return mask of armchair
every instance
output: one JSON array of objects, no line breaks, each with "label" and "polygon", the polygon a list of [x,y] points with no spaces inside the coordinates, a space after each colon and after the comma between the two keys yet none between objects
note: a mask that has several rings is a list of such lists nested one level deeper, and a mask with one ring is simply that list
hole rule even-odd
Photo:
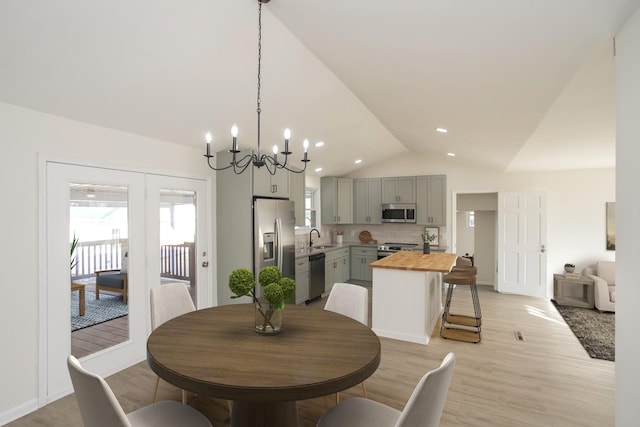
[{"label": "armchair", "polygon": [[128,301],[128,253],[125,253],[122,263],[122,269],[103,270],[95,271],[96,279],[96,300],[99,300],[100,291],[106,291],[120,293],[123,295],[123,301],[126,305]]},{"label": "armchair", "polygon": [[589,277],[594,280],[594,289],[595,305],[598,310],[605,311],[615,312],[615,299],[616,295],[615,278],[615,262],[609,261],[599,261],[596,266],[596,270],[590,272]]}]

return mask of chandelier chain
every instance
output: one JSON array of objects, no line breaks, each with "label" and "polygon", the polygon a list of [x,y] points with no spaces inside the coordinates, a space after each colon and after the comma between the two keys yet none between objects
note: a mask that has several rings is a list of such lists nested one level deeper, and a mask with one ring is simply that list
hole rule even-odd
[{"label": "chandelier chain", "polygon": [[262,30],[261,15],[262,3],[258,2],[259,7],[258,28],[258,52],[257,57],[258,61],[257,78],[257,112],[260,113],[261,111],[261,99],[260,95],[261,85],[261,46]]}]

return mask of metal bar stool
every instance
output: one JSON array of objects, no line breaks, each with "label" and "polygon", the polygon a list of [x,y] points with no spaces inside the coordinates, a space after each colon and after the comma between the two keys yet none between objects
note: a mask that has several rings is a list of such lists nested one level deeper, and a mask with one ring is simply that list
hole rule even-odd
[{"label": "metal bar stool", "polygon": [[[444,338],[476,343],[481,341],[481,321],[482,317],[476,282],[477,268],[472,266],[463,267],[455,266],[450,273],[443,275],[443,282],[448,284],[447,294],[440,329],[440,335]],[[471,294],[474,310],[474,316],[450,313],[453,290],[456,285],[465,286],[469,286]]]}]

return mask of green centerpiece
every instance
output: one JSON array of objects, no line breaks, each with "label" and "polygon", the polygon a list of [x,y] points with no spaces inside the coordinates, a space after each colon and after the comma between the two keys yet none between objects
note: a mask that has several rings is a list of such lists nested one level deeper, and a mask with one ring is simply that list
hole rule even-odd
[{"label": "green centerpiece", "polygon": [[294,280],[286,277],[282,277],[280,270],[274,266],[269,266],[261,269],[258,277],[258,281],[263,289],[263,297],[256,297],[255,288],[256,283],[253,274],[250,270],[242,268],[234,270],[229,277],[229,288],[234,294],[231,298],[237,298],[245,296],[250,296],[256,302],[255,323],[255,329],[258,334],[272,335],[280,332],[282,324],[282,311],[285,306],[285,302],[291,300],[295,294],[296,284]]}]

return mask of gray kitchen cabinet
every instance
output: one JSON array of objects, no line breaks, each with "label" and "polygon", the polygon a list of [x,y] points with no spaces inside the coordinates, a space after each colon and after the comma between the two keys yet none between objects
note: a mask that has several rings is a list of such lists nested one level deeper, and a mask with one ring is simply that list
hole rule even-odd
[{"label": "gray kitchen cabinet", "polygon": [[363,179],[355,179],[353,187],[354,194],[353,213],[354,219],[353,224],[381,224],[381,220],[382,186],[380,178],[365,178]]},{"label": "gray kitchen cabinet", "polygon": [[342,283],[349,280],[350,272],[350,253],[349,246],[345,248],[340,248],[325,252],[325,292],[329,293],[334,283]]},{"label": "gray kitchen cabinet", "polygon": [[289,172],[284,169],[279,169],[276,174],[271,175],[264,165],[262,168],[249,167],[253,170],[253,179],[254,195],[256,196],[275,197],[288,198],[290,193],[289,184]]},{"label": "gray kitchen cabinet", "polygon": [[289,193],[290,191],[289,199],[295,202],[295,225],[301,227],[305,227],[305,172],[300,173],[289,173]]},{"label": "gray kitchen cabinet", "polygon": [[382,203],[386,204],[401,203],[416,203],[416,177],[413,176],[409,177],[388,177],[382,178]]},{"label": "gray kitchen cabinet", "polygon": [[416,220],[417,224],[424,225],[442,226],[446,225],[446,175],[433,175],[429,176],[423,176],[417,177],[417,191]]},{"label": "gray kitchen cabinet", "polygon": [[353,224],[353,180],[351,179],[332,177],[321,177],[321,224]]},{"label": "gray kitchen cabinet", "polygon": [[343,283],[348,281],[350,278],[350,250],[348,247],[341,249],[341,257],[337,260],[339,261],[338,274],[339,282]]},{"label": "gray kitchen cabinet", "polygon": [[[289,184],[289,172],[284,169],[278,169],[275,175],[271,175],[265,166],[258,168],[251,166],[241,175],[237,175],[231,170],[227,170],[217,175],[223,178],[224,182],[229,181],[230,186],[240,181],[237,177],[243,176],[248,176],[249,182],[251,186],[249,195],[282,198],[289,198],[290,193]],[[232,159],[232,154],[226,150],[216,153],[215,160],[218,167],[223,167],[229,165]],[[247,196],[245,187],[241,187],[236,191],[243,200]],[[248,152],[242,152],[237,155],[238,160],[245,156]],[[242,178],[242,185],[246,184]]]},{"label": "gray kitchen cabinet", "polygon": [[369,248],[354,246],[351,249],[351,257],[350,255],[351,262],[350,269],[351,271],[350,278],[354,280],[372,281],[372,268],[369,264],[377,260],[377,248]]},{"label": "gray kitchen cabinet", "polygon": [[305,302],[305,301],[309,299],[309,263],[308,258],[307,256],[298,258],[295,261],[295,277],[296,283],[295,304],[301,304]]}]

